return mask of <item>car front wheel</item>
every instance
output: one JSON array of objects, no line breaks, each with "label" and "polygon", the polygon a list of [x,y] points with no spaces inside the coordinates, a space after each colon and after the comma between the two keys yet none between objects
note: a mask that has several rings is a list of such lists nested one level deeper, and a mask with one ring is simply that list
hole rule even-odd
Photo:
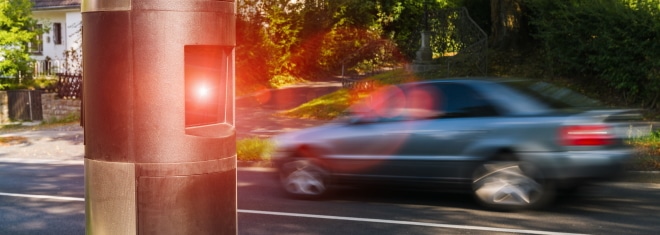
[{"label": "car front wheel", "polygon": [[554,194],[554,190],[551,183],[545,180],[541,172],[535,166],[519,161],[493,161],[481,165],[474,173],[472,184],[474,196],[480,203],[489,208],[500,210],[510,210],[533,209],[539,208],[549,202]]},{"label": "car front wheel", "polygon": [[321,197],[327,192],[326,181],[326,176],[327,174],[325,170],[308,160],[296,160],[283,164],[280,170],[280,181],[283,188],[290,196],[307,199],[313,199]]}]

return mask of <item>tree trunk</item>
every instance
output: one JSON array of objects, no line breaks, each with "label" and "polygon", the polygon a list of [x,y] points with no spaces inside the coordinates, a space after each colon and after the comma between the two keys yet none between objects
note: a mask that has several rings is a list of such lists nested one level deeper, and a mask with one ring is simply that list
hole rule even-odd
[{"label": "tree trunk", "polygon": [[523,5],[522,0],[491,0],[491,28],[490,47],[498,49],[514,49],[525,46],[531,39],[528,26],[528,20],[525,14],[527,9]]}]

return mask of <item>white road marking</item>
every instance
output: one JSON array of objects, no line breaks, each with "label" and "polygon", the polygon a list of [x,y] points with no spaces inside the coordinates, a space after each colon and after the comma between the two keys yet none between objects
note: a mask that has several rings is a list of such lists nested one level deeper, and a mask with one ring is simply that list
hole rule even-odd
[{"label": "white road marking", "polygon": [[[458,225],[448,224],[429,223],[423,222],[405,221],[363,218],[353,217],[334,216],[310,214],[292,213],[267,211],[249,210],[237,209],[238,214],[239,213],[284,216],[294,217],[311,218],[321,219],[338,220],[364,222],[403,225],[421,226],[443,228],[484,231],[493,232],[519,233],[528,234],[551,235],[580,235],[576,233],[570,233],[554,232],[533,230],[515,229],[500,228],[479,226]],[[0,196],[21,197],[25,198],[44,199],[68,201],[85,201],[84,198],[54,196],[6,193],[0,192]]]},{"label": "white road marking", "polygon": [[352,217],[332,216],[308,214],[263,211],[251,210],[243,210],[239,209],[238,213],[258,214],[267,215],[286,216],[295,217],[314,218],[336,220],[355,221],[362,222],[381,223],[403,225],[424,226],[428,227],[451,228],[455,229],[476,230],[494,232],[520,233],[527,234],[556,235],[579,235],[575,233],[569,233],[553,232],[532,230],[512,229],[488,227],[445,224],[429,223],[422,222],[404,221],[393,220],[373,219]]},{"label": "white road marking", "polygon": [[4,193],[0,192],[0,196],[20,197],[26,198],[41,199],[61,200],[64,201],[85,201],[85,199],[83,198],[69,197],[56,196],[40,195],[20,194],[8,193]]}]

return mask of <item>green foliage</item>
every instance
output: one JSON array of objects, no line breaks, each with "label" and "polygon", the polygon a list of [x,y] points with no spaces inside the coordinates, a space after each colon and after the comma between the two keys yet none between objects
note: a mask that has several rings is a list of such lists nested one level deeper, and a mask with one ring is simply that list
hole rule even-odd
[{"label": "green foliage", "polygon": [[53,89],[57,83],[57,79],[50,78],[46,77],[39,77],[37,78],[20,80],[22,81],[19,83],[13,83],[9,82],[5,83],[0,83],[0,90],[7,90],[24,89],[28,89],[32,90],[37,89]]},{"label": "green foliage", "polygon": [[653,131],[647,135],[640,137],[631,138],[628,143],[632,145],[635,149],[636,153],[633,158],[633,161],[629,168],[632,170],[642,171],[653,170],[660,170],[660,131],[655,130],[657,131]]},{"label": "green foliage", "polygon": [[376,49],[371,44],[379,39],[379,35],[371,31],[358,28],[345,27],[337,28],[321,36],[320,54],[317,55],[318,67],[312,70],[335,71],[340,71],[342,64],[350,68],[367,59],[373,58],[378,52],[370,49]]},{"label": "green foliage", "polygon": [[19,75],[24,76],[29,78],[30,74],[29,64],[32,60],[28,50],[28,43],[34,42],[35,36],[43,33],[45,29],[36,29],[37,21],[32,18],[31,12],[32,2],[28,0],[6,0],[0,2],[0,77],[4,77],[6,81],[2,83],[19,83]]},{"label": "green foliage", "polygon": [[288,75],[276,75],[271,78],[270,83],[271,87],[278,88],[280,88],[289,85],[304,82],[304,80]]},{"label": "green foliage", "polygon": [[[407,23],[417,22],[422,11],[422,3],[412,0],[380,1],[345,0],[329,1],[247,0],[238,2],[236,64],[237,89],[238,93],[251,91],[250,86],[271,87],[275,76],[291,76],[312,80],[338,74],[343,65],[349,70],[360,64],[381,65],[400,60],[397,43],[389,36],[401,27],[405,27]],[[446,4],[433,1],[429,1],[432,6]],[[384,25],[390,27],[389,31],[383,32]],[[413,19],[407,12],[415,12]],[[418,29],[411,28],[417,36]],[[415,46],[420,42],[414,41]]]},{"label": "green foliage", "polygon": [[571,76],[598,77],[600,83],[621,92],[626,101],[638,103],[650,108],[660,108],[660,42],[660,8],[656,0],[589,0],[569,1],[527,0],[526,2],[532,11],[531,23],[536,27],[535,37],[542,43],[549,63],[556,75]]},{"label": "green foliage", "polygon": [[237,159],[243,161],[254,161],[269,160],[271,155],[274,150],[274,145],[269,139],[256,138],[249,138],[237,140],[236,144],[237,146]]},{"label": "green foliage", "polygon": [[650,137],[654,139],[656,141],[654,142],[659,142],[660,144],[660,130],[655,131],[651,132]]},{"label": "green foliage", "polygon": [[295,65],[290,60],[293,47],[299,42],[298,33],[300,30],[299,9],[301,4],[293,3],[286,1],[264,1],[264,12],[269,16],[266,20],[265,32],[262,39],[268,54],[265,55],[269,57],[267,64],[269,66],[271,75],[276,75],[289,74],[295,69]]},{"label": "green foliage", "polygon": [[[384,34],[398,45],[402,54],[406,55],[407,58],[411,59],[415,57],[415,52],[419,49],[421,36],[420,35],[422,19],[424,18],[424,1],[408,0],[403,0],[401,1],[383,1],[379,8],[380,23]],[[436,6],[427,7],[427,9],[432,10],[436,9]]]},{"label": "green foliage", "polygon": [[46,77],[37,77],[39,78],[28,79],[22,80],[21,83],[8,83],[0,84],[0,90],[29,89],[33,90],[34,89],[51,89],[55,87],[57,83],[57,79],[50,78]]},{"label": "green foliage", "polygon": [[[236,64],[237,94],[245,94],[259,89],[277,87],[299,79],[312,80],[337,75],[342,71],[358,73],[412,59],[419,46],[421,25],[425,10],[433,12],[449,7],[466,6],[474,20],[487,32],[490,27],[490,0],[375,0],[371,1],[353,0],[342,0],[330,1],[246,0],[238,2]],[[495,76],[513,73],[519,77],[521,72],[527,77],[546,77],[579,78],[580,82],[608,92],[613,91],[629,104],[636,104],[649,108],[660,108],[660,38],[660,9],[657,0],[584,0],[564,1],[542,0],[521,0],[523,11],[532,24],[531,30],[538,47],[510,52],[515,57],[507,58],[499,52],[492,53],[489,60]],[[536,61],[535,70],[517,65],[526,64],[528,60]],[[442,29],[448,31],[455,30],[454,24]],[[448,74],[430,74],[430,76],[442,77]],[[451,72],[461,72],[463,68],[457,67]]]},{"label": "green foliage", "polygon": [[[251,18],[258,18],[258,15],[252,15],[248,16],[244,15],[237,19],[237,31],[236,38],[237,42],[236,53],[236,83],[237,95],[254,92],[256,90],[268,86],[269,72],[267,65],[266,48],[260,43],[262,31],[258,22],[254,22],[247,21]],[[244,2],[239,0],[239,7],[241,2]]]},{"label": "green foliage", "polygon": [[406,82],[410,82],[418,80],[424,80],[424,78],[419,77],[419,76],[404,69],[397,69],[389,71],[383,73],[377,74],[366,79],[377,81],[381,85],[385,85],[398,84]]},{"label": "green foliage", "polygon": [[254,91],[248,87],[271,87],[270,79],[277,75],[289,76],[296,68],[296,64],[291,62],[293,48],[299,43],[299,33],[301,29],[300,13],[301,3],[293,3],[289,1],[279,0],[254,1],[247,0],[238,2],[236,63],[237,93],[245,93]]}]

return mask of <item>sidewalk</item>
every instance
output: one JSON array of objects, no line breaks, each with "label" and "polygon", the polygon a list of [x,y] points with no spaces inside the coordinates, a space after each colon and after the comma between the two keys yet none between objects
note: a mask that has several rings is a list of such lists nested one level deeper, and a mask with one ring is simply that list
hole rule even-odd
[{"label": "sidewalk", "polygon": [[49,128],[34,128],[37,130],[30,130],[8,131],[0,133],[0,137],[10,137],[18,140],[10,144],[0,146],[0,159],[18,159],[41,160],[56,160],[60,161],[79,160],[83,160],[84,156],[83,133],[83,129],[77,124],[72,124]]}]

